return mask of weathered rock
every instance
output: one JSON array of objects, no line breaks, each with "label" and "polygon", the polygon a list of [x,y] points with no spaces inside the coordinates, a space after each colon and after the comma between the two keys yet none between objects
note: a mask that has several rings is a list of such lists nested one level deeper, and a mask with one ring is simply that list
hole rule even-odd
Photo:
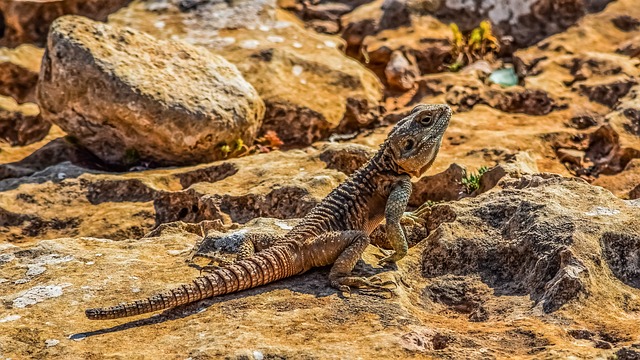
[{"label": "weathered rock", "polygon": [[367,162],[375,153],[374,149],[366,146],[350,144],[324,144],[321,148],[322,151],[319,156],[319,159],[325,162],[328,169],[334,169],[344,173],[350,175]]},{"label": "weathered rock", "polygon": [[415,59],[409,60],[401,51],[394,51],[391,55],[391,57],[384,71],[387,83],[391,88],[395,88],[401,90],[408,90],[412,88],[417,76],[419,75],[419,70],[415,63]]},{"label": "weathered rock", "polygon": [[633,86],[637,84],[637,80],[624,76],[604,82],[600,81],[587,81],[579,83],[579,88],[581,93],[588,97],[590,101],[594,101],[603,104],[612,108],[617,103],[619,99],[625,96]]},{"label": "weathered rock", "polygon": [[621,44],[617,49],[616,52],[630,57],[640,57],[640,34],[634,38]]},{"label": "weathered rock", "polygon": [[[538,181],[529,176],[517,180],[501,182],[504,190],[491,192],[453,204],[439,205],[452,207],[456,215],[455,222],[443,225],[429,236],[423,259],[423,272],[425,276],[436,277],[452,273],[458,275],[476,274],[497,292],[505,295],[526,293],[547,312],[554,311],[571,302],[589,297],[606,298],[613,296],[611,289],[624,292],[629,291],[615,281],[606,280],[609,270],[621,281],[637,288],[635,270],[626,260],[628,255],[635,253],[640,236],[640,229],[635,225],[640,209],[626,204],[604,190],[576,181],[554,177]],[[594,249],[601,249],[606,269],[599,260],[593,260]],[[593,277],[600,280],[596,283],[592,282]],[[470,238],[462,234],[473,234]]]},{"label": "weathered rock", "polygon": [[376,0],[372,2],[359,7],[352,12],[342,17],[341,21],[343,29],[342,36],[345,40],[347,44],[346,52],[349,55],[358,59],[361,55],[360,50],[364,40],[367,36],[376,34],[385,29],[392,29],[404,26],[409,26],[411,22],[410,14],[403,1],[391,0]]},{"label": "weathered rock", "polygon": [[222,144],[230,144],[239,139],[252,144],[264,114],[264,104],[255,91],[242,77],[235,67],[222,58],[197,47],[169,40],[159,41],[144,33],[91,21],[80,17],[65,16],[53,23],[37,90],[37,94],[43,117],[59,126],[106,163],[117,165],[130,165],[142,162],[166,165],[206,162],[221,158],[224,154],[217,149]]},{"label": "weathered rock", "polygon": [[30,144],[39,141],[45,137],[51,127],[51,123],[45,121],[41,118],[39,109],[37,105],[32,103],[17,104],[14,99],[0,95],[0,139],[9,143],[13,146],[21,146]]},{"label": "weathered rock", "polygon": [[485,104],[507,113],[523,113],[531,115],[545,115],[564,106],[561,102],[554,99],[546,91],[534,88],[530,89],[519,86],[504,88],[496,84],[486,85],[473,74],[460,75],[451,73],[424,75],[417,80],[418,88],[413,98],[425,103],[434,100],[430,99],[443,94],[447,103],[455,107],[457,111],[468,111],[478,104]]},{"label": "weathered rock", "polygon": [[[442,71],[444,66],[444,62],[449,60],[451,50],[450,41],[452,34],[450,28],[435,18],[424,13],[418,5],[403,1],[390,1],[378,0],[360,7],[343,17],[342,21],[344,29],[342,35],[347,43],[347,54],[366,63],[381,79],[389,79],[385,72],[390,65],[391,57],[394,52],[401,52],[405,58],[414,60],[419,72],[414,76]],[[407,89],[411,86],[403,86],[399,89]],[[392,81],[390,85],[395,86]]]},{"label": "weathered rock", "polygon": [[14,49],[4,48],[0,48],[0,95],[9,96],[21,103],[26,102],[33,102],[35,99],[35,89],[40,69],[40,64],[44,50],[30,45],[22,45]]},{"label": "weathered rock", "polygon": [[622,360],[640,360],[640,347],[638,346],[633,346],[629,347],[624,347],[615,352],[617,359]]},{"label": "weathered rock", "polygon": [[418,207],[427,201],[437,202],[442,201],[448,201],[457,200],[464,196],[466,192],[466,188],[462,183],[462,178],[466,175],[466,170],[459,165],[454,163],[449,166],[446,170],[440,173],[429,176],[424,176],[414,183],[412,193],[408,204],[413,207]]},{"label": "weathered rock", "polygon": [[496,33],[502,36],[509,36],[513,38],[513,42],[516,47],[528,46],[537,42],[548,36],[558,33],[568,28],[579,20],[585,15],[591,12],[601,11],[609,1],[605,0],[572,0],[559,2],[551,0],[532,0],[524,1],[518,0],[471,2],[452,0],[439,1],[440,7],[434,12],[438,18],[446,22],[454,22],[464,31],[469,31],[478,25],[481,20],[488,19],[492,23]]},{"label": "weathered rock", "polygon": [[[313,349],[325,348],[329,342],[336,357],[360,356],[370,358],[402,356],[468,358],[512,356],[553,356],[585,358],[608,355],[604,342],[629,352],[635,348],[629,345],[639,334],[634,315],[640,308],[638,288],[623,284],[610,269],[632,269],[610,260],[634,247],[633,242],[609,241],[606,234],[628,234],[632,240],[640,234],[637,221],[640,209],[624,203],[601,189],[580,182],[558,178],[539,181],[534,189],[512,184],[460,202],[434,206],[433,211],[447,207],[454,216],[446,219],[427,218],[427,226],[440,225],[429,237],[409,250],[408,256],[394,267],[381,268],[375,265],[380,252],[370,246],[356,266],[355,274],[393,280],[398,283],[394,298],[387,300],[355,293],[346,298],[327,285],[327,269],[317,269],[266,286],[174,309],[152,317],[144,316],[127,323],[116,321],[101,324],[85,319],[82,309],[142,297],[187,281],[199,274],[183,263],[193,250],[210,255],[234,249],[244,230],[287,231],[294,221],[256,219],[245,228],[209,221],[198,224],[169,224],[140,239],[114,241],[102,238],[66,238],[0,246],[1,292],[6,311],[0,324],[3,355],[17,358],[27,356],[55,357],[62,353],[67,357],[107,354],[122,340],[122,329],[137,333],[118,354],[134,357],[140,347],[146,347],[148,356],[161,356],[169,351],[193,356],[236,357],[314,357]],[[584,336],[575,331],[564,337],[568,324],[579,324]],[[575,338],[587,338],[596,346],[575,346]],[[433,262],[446,252],[452,255],[444,261]],[[201,242],[203,229],[209,236]],[[490,328],[490,336],[481,336]]]},{"label": "weathered rock", "polygon": [[[417,67],[417,71],[413,69],[414,77],[421,75],[444,71],[445,62],[450,60],[451,44],[450,46],[451,31],[449,27],[429,15],[412,18],[411,26],[404,26],[397,28],[384,30],[374,35],[367,36],[363,39],[360,54],[365,54],[368,67],[372,69],[381,78],[385,79],[387,67],[392,66],[392,54],[401,53],[406,57],[412,60],[411,67]],[[411,86],[404,86],[408,90]],[[388,84],[393,86],[392,81]]]},{"label": "weathered rock", "polygon": [[347,57],[338,48],[342,46],[341,38],[317,34],[304,28],[290,15],[274,9],[274,1],[241,1],[230,4],[226,2],[205,2],[187,11],[172,3],[164,4],[162,11],[157,11],[153,2],[139,0],[109,17],[109,22],[125,25],[144,31],[162,39],[174,38],[205,47],[212,52],[223,56],[237,66],[249,83],[253,85],[265,102],[266,111],[261,133],[273,129],[286,145],[308,145],[317,140],[328,137],[332,132],[350,132],[374,122],[379,112],[379,102],[382,96],[382,87],[376,76],[354,60]]},{"label": "weathered rock", "polygon": [[554,59],[561,55],[572,54],[578,54],[595,51],[603,53],[614,53],[620,44],[630,40],[637,35],[633,32],[622,31],[615,25],[614,20],[622,16],[627,16],[640,19],[640,10],[634,0],[619,0],[609,4],[603,12],[586,15],[575,25],[563,32],[549,37],[541,41],[536,45],[526,49],[520,50],[515,53],[515,62],[518,67],[518,71],[521,76],[530,71],[525,70],[545,59]]},{"label": "weathered rock", "polygon": [[107,16],[132,0],[21,0],[19,1],[0,1],[0,46],[14,47],[24,43],[33,43],[39,46],[44,46],[50,25],[56,18],[66,14],[73,14],[85,16],[100,21],[105,21]]},{"label": "weathered rock", "polygon": [[622,171],[614,174],[601,174],[591,183],[594,185],[606,188],[619,197],[625,199],[635,199],[640,198],[640,158],[636,158],[630,160]]},{"label": "weathered rock", "polygon": [[100,161],[84,149],[79,147],[68,138],[57,138],[38,149],[25,158],[18,161],[0,165],[0,179],[15,178],[29,176],[35,173],[64,162],[68,162],[73,164],[87,168],[94,168],[100,166]]},{"label": "weathered rock", "polygon": [[325,163],[317,157],[312,158],[300,151],[291,151],[287,153],[273,152],[252,157],[232,160],[237,172],[214,183],[201,182],[191,185],[188,189],[177,192],[163,192],[155,195],[156,225],[176,221],[196,223],[205,220],[220,220],[227,225],[232,222],[243,223],[258,217],[270,217],[282,219],[302,217],[324,198],[330,191],[346,178],[345,174],[334,170],[325,169]]},{"label": "weathered rock", "polygon": [[509,155],[497,165],[487,170],[480,178],[478,184],[478,189],[472,194],[475,195],[480,194],[488,191],[496,186],[501,180],[507,176],[514,178],[519,178],[526,175],[530,175],[539,173],[537,165],[535,161],[529,153],[525,152],[519,152],[513,155]]}]

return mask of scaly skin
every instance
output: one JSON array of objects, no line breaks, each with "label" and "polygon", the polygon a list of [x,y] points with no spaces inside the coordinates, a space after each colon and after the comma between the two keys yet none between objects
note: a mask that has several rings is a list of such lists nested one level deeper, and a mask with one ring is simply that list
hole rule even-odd
[{"label": "scaly skin", "polygon": [[255,250],[251,243],[241,245],[241,259],[230,265],[218,268],[188,284],[160,293],[145,299],[105,308],[87,309],[86,317],[96,320],[122,318],[165,309],[211,297],[235,292],[255,287],[304,272],[312,268],[333,264],[328,278],[332,286],[343,291],[349,291],[351,287],[367,287],[375,289],[382,289],[381,285],[364,278],[352,276],[351,272],[369,242],[370,233],[385,219],[387,235],[394,249],[392,254],[382,259],[381,263],[398,261],[406,255],[408,247],[400,221],[411,193],[411,176],[419,177],[431,166],[439,150],[442,138],[451,118],[451,109],[446,105],[418,105],[394,127],[374,157],[347,180],[335,189],[285,236],[259,240],[269,248]]}]

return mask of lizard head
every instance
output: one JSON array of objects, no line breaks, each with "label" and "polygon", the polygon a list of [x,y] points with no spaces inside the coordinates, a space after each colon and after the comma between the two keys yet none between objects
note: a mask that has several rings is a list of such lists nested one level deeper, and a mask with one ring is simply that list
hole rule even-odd
[{"label": "lizard head", "polygon": [[397,164],[399,172],[419,177],[429,168],[435,159],[440,147],[443,135],[449,123],[452,113],[451,108],[445,104],[420,104],[415,107],[408,116],[404,118],[393,128],[385,142],[392,160]]}]

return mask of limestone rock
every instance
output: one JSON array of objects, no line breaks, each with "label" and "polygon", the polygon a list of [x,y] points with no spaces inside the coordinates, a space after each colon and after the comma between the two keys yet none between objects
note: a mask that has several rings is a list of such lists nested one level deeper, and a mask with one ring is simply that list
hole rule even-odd
[{"label": "limestone rock", "polygon": [[73,14],[85,16],[101,21],[105,21],[108,14],[127,4],[130,0],[44,0],[22,0],[18,1],[0,1],[0,29],[0,46],[14,47],[24,43],[32,43],[40,46],[44,46],[50,25],[56,18],[66,14]]},{"label": "limestone rock", "polygon": [[33,102],[35,98],[34,94],[43,53],[43,49],[37,48],[31,45],[22,45],[14,49],[4,48],[0,48],[0,95],[9,96],[13,98],[20,103],[27,102]]},{"label": "limestone rock", "polygon": [[[393,52],[399,52],[411,62],[415,58],[415,65],[419,71],[414,76],[442,71],[445,62],[450,56],[450,40],[452,35],[449,27],[435,18],[414,9],[412,5],[404,1],[388,1],[378,0],[362,6],[342,18],[344,29],[342,35],[347,43],[347,54],[366,63],[381,79],[385,79],[391,86],[399,87],[392,79],[390,82],[385,72],[389,66]],[[409,85],[402,85],[400,89],[409,89]]]},{"label": "limestone rock", "polygon": [[413,207],[419,207],[427,201],[437,202],[442,201],[450,201],[459,199],[465,195],[466,190],[462,183],[462,179],[465,174],[465,169],[459,165],[454,163],[449,166],[446,170],[440,173],[429,176],[424,176],[414,183],[411,197],[408,204]]},{"label": "limestone rock", "polygon": [[106,163],[117,165],[129,165],[141,162],[168,165],[208,162],[222,157],[219,146],[239,139],[252,144],[264,114],[264,104],[255,91],[242,77],[235,67],[222,58],[199,48],[170,40],[159,41],[144,33],[91,21],[80,17],[67,16],[59,19],[52,26],[37,91],[43,118],[58,125]]},{"label": "limestone rock", "polygon": [[[231,161],[238,171],[213,183],[203,181],[192,184],[186,190],[161,192],[154,197],[157,224],[179,221],[195,223],[205,220],[220,220],[225,224],[246,222],[257,217],[270,217],[282,219],[302,217],[324,198],[330,191],[346,178],[345,174],[332,169],[325,169],[326,164],[317,157],[310,158],[304,152],[292,150],[286,153],[274,152]],[[264,174],[270,175],[265,179]]]},{"label": "limestone rock", "polygon": [[411,21],[409,10],[403,1],[391,0],[376,0],[357,8],[352,12],[344,16],[341,20],[343,29],[342,36],[345,40],[347,44],[346,53],[353,57],[359,58],[361,54],[360,50],[364,40],[367,36],[376,34],[386,29],[393,29],[410,25]]},{"label": "limestone rock", "polygon": [[619,45],[634,38],[636,34],[632,31],[624,31],[616,26],[614,20],[621,17],[640,18],[640,10],[634,0],[619,0],[611,3],[601,12],[584,16],[576,25],[560,33],[546,38],[530,48],[520,50],[515,53],[515,63],[520,65],[517,70],[521,76],[529,72],[525,70],[545,59],[556,59],[559,55],[576,54],[593,51],[604,53],[614,53]]},{"label": "limestone rock", "polygon": [[408,90],[412,88],[415,80],[419,73],[414,61],[410,61],[405,55],[398,51],[394,51],[385,69],[385,77],[390,87],[402,90]]},{"label": "limestone rock", "polygon": [[[173,309],[157,315],[101,323],[87,321],[82,310],[88,307],[136,299],[185,282],[200,274],[183,262],[194,252],[217,256],[233,250],[246,231],[285,232],[296,220],[257,219],[241,227],[208,220],[200,224],[170,223],[142,238],[116,241],[103,238],[82,237],[32,241],[18,245],[0,245],[1,301],[7,306],[0,322],[3,355],[17,358],[30,355],[35,346],[41,346],[43,356],[56,356],[59,351],[70,357],[106,354],[123,339],[121,329],[138,332],[118,354],[134,357],[140,347],[147,346],[149,356],[163,356],[168,350],[219,357],[253,355],[295,358],[313,356],[311,349],[325,349],[329,340],[336,356],[395,357],[400,351],[415,357],[459,357],[557,355],[589,358],[617,352],[621,356],[634,355],[632,343],[639,334],[634,315],[640,308],[636,268],[622,255],[637,254],[640,208],[617,199],[605,190],[561,177],[545,178],[528,175],[479,196],[432,207],[425,223],[430,230],[414,243],[407,256],[394,267],[377,267],[378,250],[370,245],[354,270],[360,276],[375,275],[398,283],[393,299],[387,300],[355,292],[345,298],[327,284],[328,268],[321,268],[254,289]],[[478,336],[490,326],[492,336]],[[292,328],[304,333],[299,336],[291,336]],[[13,216],[12,221],[34,221]],[[580,338],[590,343],[574,346]],[[66,329],[63,337],[57,329]],[[26,344],[25,335],[34,345]]]},{"label": "limestone rock", "polygon": [[[640,214],[637,207],[629,206],[605,191],[583,183],[557,177],[534,182],[527,180],[527,185],[523,187],[525,177],[518,180],[503,182],[504,191],[494,191],[450,205],[456,214],[456,221],[443,225],[430,236],[425,251],[423,272],[425,276],[436,277],[451,273],[459,275],[477,274],[487,284],[504,294],[527,293],[548,312],[556,310],[570,302],[589,297],[613,297],[612,291],[626,291],[620,283],[605,281],[607,271],[612,271],[620,281],[635,287],[633,270],[622,262],[633,249],[640,236],[639,228],[631,225]],[[610,270],[603,269],[601,263],[592,259],[592,248],[602,249],[605,264]],[[473,238],[465,237],[463,233],[474,233]],[[590,282],[594,278],[600,279],[598,283]],[[575,194],[580,194],[580,201],[576,200]]]},{"label": "limestone rock", "polygon": [[372,148],[360,145],[350,144],[324,144],[321,148],[322,152],[320,153],[319,158],[326,163],[328,169],[334,169],[344,173],[350,175],[363,165],[373,156],[375,152]]},{"label": "limestone rock", "polygon": [[187,11],[172,3],[164,3],[161,11],[157,11],[154,2],[138,0],[109,17],[109,22],[125,25],[151,34],[161,39],[174,38],[205,47],[212,52],[223,56],[237,66],[249,83],[253,85],[265,102],[266,111],[261,133],[273,129],[286,145],[308,145],[317,140],[328,137],[332,132],[352,132],[373,122],[379,113],[379,102],[382,96],[382,87],[376,76],[338,49],[343,46],[341,38],[317,34],[304,28],[289,14],[274,9],[275,4],[273,0],[226,2],[203,2]]},{"label": "limestone rock", "polygon": [[594,0],[573,0],[560,2],[551,0],[531,0],[523,1],[519,0],[471,2],[452,0],[440,1],[440,6],[435,12],[436,16],[444,22],[455,22],[464,31],[468,31],[477,26],[481,20],[488,19],[494,26],[495,31],[500,35],[512,37],[515,46],[519,47],[531,45],[548,36],[561,32],[575,23],[588,13],[600,11],[611,1]]},{"label": "limestone rock", "polygon": [[32,103],[17,104],[14,99],[0,95],[0,140],[8,142],[13,146],[21,145],[27,145],[38,141],[44,138],[50,130],[51,123],[47,122],[42,119],[37,105]]}]

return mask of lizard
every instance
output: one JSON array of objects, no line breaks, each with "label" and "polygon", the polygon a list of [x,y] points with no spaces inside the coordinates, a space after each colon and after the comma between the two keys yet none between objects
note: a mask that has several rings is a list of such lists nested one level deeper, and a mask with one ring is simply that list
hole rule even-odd
[{"label": "lizard", "polygon": [[94,320],[112,319],[137,315],[166,309],[208,298],[252,288],[306,272],[312,268],[332,265],[328,278],[331,286],[341,291],[348,292],[354,287],[381,291],[383,285],[371,279],[355,276],[351,272],[370,241],[369,236],[382,221],[386,221],[386,235],[394,251],[380,260],[380,265],[397,262],[407,254],[408,246],[401,223],[412,190],[411,177],[419,177],[429,169],[438,154],[444,133],[452,116],[452,109],[446,104],[420,104],[394,126],[374,156],[346,180],[334,189],[295,226],[284,235],[273,235],[263,234],[259,239],[260,246],[255,249],[251,240],[242,244],[238,258],[235,262],[214,269],[197,277],[191,282],[140,300],[124,303],[110,307],[86,309],[85,313],[88,318]]}]

